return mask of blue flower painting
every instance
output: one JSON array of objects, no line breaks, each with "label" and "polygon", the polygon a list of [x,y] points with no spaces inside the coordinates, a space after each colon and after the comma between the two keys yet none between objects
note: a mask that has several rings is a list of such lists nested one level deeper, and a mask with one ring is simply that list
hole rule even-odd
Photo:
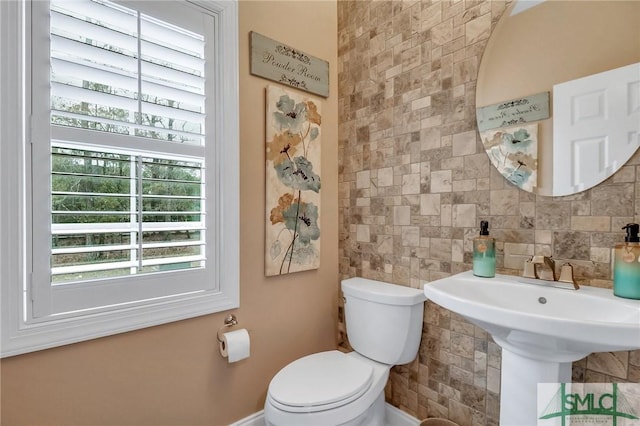
[{"label": "blue flower painting", "polygon": [[534,123],[515,127],[494,129],[481,132],[482,142],[492,164],[505,178],[518,187],[531,192],[537,187],[537,171],[538,167],[537,144],[537,131],[538,125]]},{"label": "blue flower painting", "polygon": [[267,216],[265,262],[265,274],[269,276],[285,274],[319,268],[320,258],[320,230],[319,225],[321,180],[320,175],[320,153],[321,119],[319,103],[309,98],[276,86],[268,86],[267,91],[266,126],[266,190]]}]

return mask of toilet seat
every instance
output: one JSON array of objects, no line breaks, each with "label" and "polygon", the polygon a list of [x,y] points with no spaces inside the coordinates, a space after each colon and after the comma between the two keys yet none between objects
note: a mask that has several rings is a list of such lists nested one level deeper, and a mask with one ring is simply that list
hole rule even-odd
[{"label": "toilet seat", "polygon": [[271,403],[279,409],[289,412],[303,412],[308,413],[336,408],[352,402],[364,394],[370,388],[373,378],[373,366],[357,358],[338,351],[334,350],[313,354],[299,359],[284,367],[272,380],[269,386],[268,397]]}]

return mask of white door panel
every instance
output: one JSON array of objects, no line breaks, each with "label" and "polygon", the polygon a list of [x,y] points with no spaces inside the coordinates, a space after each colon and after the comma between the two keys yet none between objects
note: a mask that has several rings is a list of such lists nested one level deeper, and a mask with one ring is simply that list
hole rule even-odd
[{"label": "white door panel", "polygon": [[553,92],[554,149],[553,154],[554,162],[553,195],[558,196],[582,191],[598,184],[620,168],[633,154],[640,144],[640,63],[638,63],[563,83],[554,85]]}]

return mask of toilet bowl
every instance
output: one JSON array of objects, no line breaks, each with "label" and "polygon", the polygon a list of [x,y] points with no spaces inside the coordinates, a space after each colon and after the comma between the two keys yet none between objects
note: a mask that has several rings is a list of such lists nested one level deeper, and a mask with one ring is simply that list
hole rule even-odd
[{"label": "toilet bowl", "polygon": [[373,415],[376,410],[383,410],[381,418],[384,418],[384,390],[391,366],[371,360],[355,352],[345,353],[334,350],[310,355],[299,359],[286,366],[271,381],[265,407],[265,416],[268,425],[303,425],[308,426],[347,425],[351,426],[360,425],[382,426],[383,422],[377,424]]},{"label": "toilet bowl", "polygon": [[345,299],[345,316],[347,332],[351,344],[355,350],[348,353],[333,350],[309,355],[292,362],[277,373],[270,383],[265,405],[265,418],[267,426],[383,426],[385,419],[384,389],[392,366],[412,361],[416,356],[421,336],[423,309],[425,297],[421,290],[359,278],[353,278],[342,282],[342,288]]}]

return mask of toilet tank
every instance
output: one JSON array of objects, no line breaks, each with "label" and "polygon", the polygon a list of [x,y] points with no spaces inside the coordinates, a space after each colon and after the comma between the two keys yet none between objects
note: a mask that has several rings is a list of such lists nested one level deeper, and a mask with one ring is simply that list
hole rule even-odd
[{"label": "toilet tank", "polygon": [[363,278],[351,278],[342,281],[341,287],[344,295],[346,329],[349,342],[355,351],[366,357],[382,363],[393,365],[409,363],[415,359],[420,343],[422,331],[424,303],[427,299],[422,290]]}]

